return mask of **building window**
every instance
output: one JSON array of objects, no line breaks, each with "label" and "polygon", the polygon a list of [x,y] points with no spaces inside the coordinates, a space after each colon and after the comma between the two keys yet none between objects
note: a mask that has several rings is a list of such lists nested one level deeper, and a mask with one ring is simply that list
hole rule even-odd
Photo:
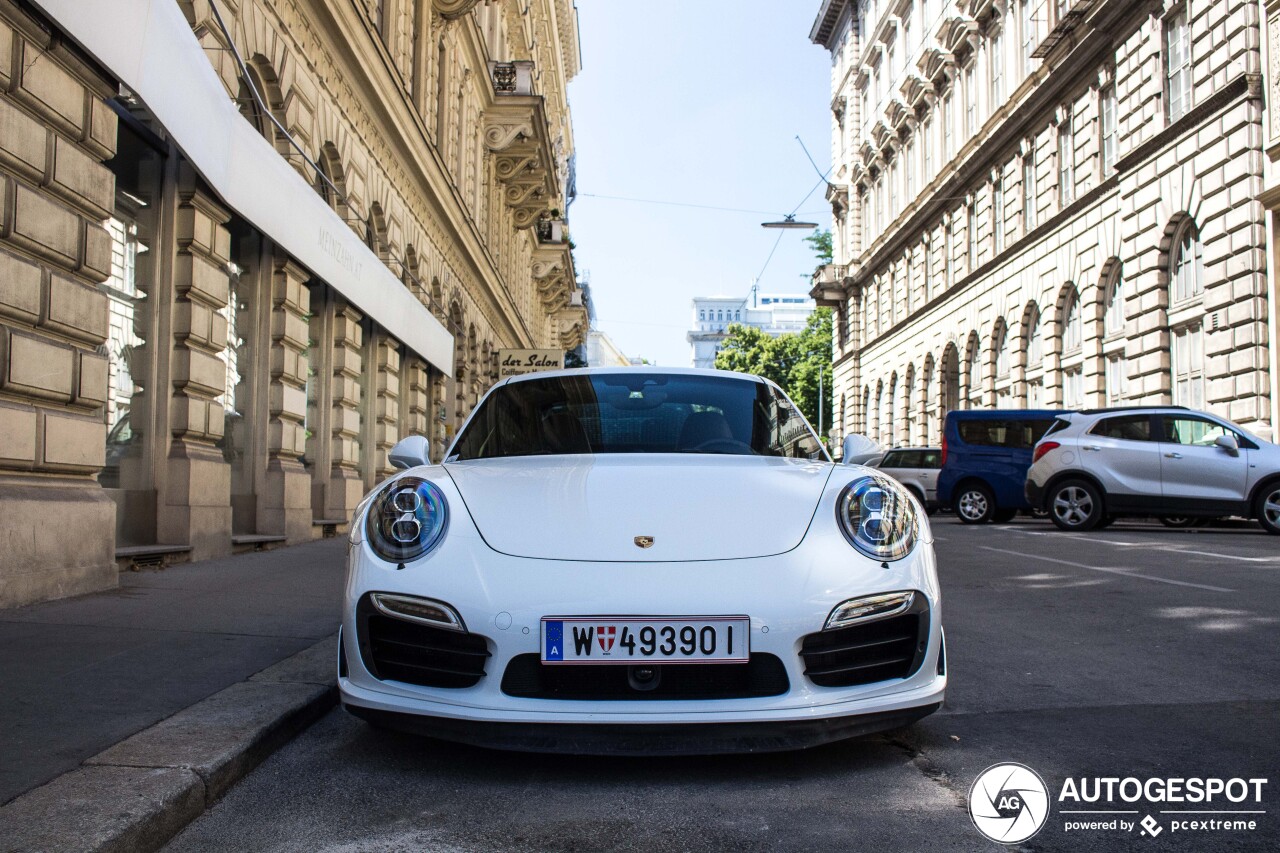
[{"label": "building window", "polygon": [[883,230],[885,226],[884,210],[883,203],[884,198],[883,187],[883,178],[878,178],[873,188],[875,205],[874,218],[874,228]]},{"label": "building window", "polygon": [[1022,0],[1021,7],[1021,29],[1023,68],[1024,78],[1032,73],[1035,61],[1032,55],[1036,47],[1036,25],[1033,14],[1033,0]]},{"label": "building window", "polygon": [[982,394],[980,368],[980,346],[976,340],[971,340],[971,345],[966,361],[966,379],[968,387],[968,408],[972,409],[982,407]]},{"label": "building window", "polygon": [[943,152],[944,160],[949,162],[954,155],[954,142],[953,125],[954,119],[952,107],[953,100],[951,91],[949,91],[943,100],[942,118],[943,134]]},{"label": "building window", "polygon": [[899,170],[899,160],[895,159],[889,166],[889,174],[887,178],[889,197],[889,206],[888,210],[889,220],[892,221],[897,215],[899,211],[899,194],[898,189],[900,168]]},{"label": "building window", "polygon": [[1203,284],[1201,256],[1202,252],[1201,245],[1194,224],[1188,221],[1182,228],[1174,249],[1171,266],[1171,278],[1173,285],[1172,301],[1176,303],[1196,297],[1203,292]]},{"label": "building window", "polygon": [[706,321],[706,313],[705,309],[699,311],[699,319],[702,323]]},{"label": "building window", "polygon": [[1187,11],[1185,6],[1166,19],[1164,30],[1165,38],[1165,58],[1166,92],[1168,100],[1168,117],[1170,121],[1176,121],[1188,112],[1191,106],[1191,79],[1190,38]]},{"label": "building window", "polygon": [[1203,409],[1205,400],[1203,331],[1200,323],[1195,323],[1176,329],[1172,332],[1173,403],[1196,409]]},{"label": "building window", "polygon": [[1068,353],[1078,351],[1082,345],[1082,322],[1079,297],[1073,293],[1069,296],[1065,309],[1065,317],[1062,330],[1063,352]]},{"label": "building window", "polygon": [[1065,207],[1074,200],[1075,185],[1073,139],[1071,117],[1069,113],[1059,124],[1057,138],[1058,184],[1060,206]]},{"label": "building window", "polygon": [[967,226],[966,230],[967,252],[967,273],[971,273],[977,268],[978,254],[977,231],[977,219],[976,202],[970,202],[967,209]]},{"label": "building window", "polygon": [[990,92],[990,110],[995,111],[1003,103],[1004,97],[1003,64],[1003,39],[997,34],[991,40],[989,44]]},{"label": "building window", "polygon": [[1063,407],[1070,410],[1083,408],[1083,393],[1082,370],[1077,366],[1072,368],[1065,369],[1063,373]]},{"label": "building window", "polygon": [[932,262],[931,247],[928,236],[922,247],[922,276],[923,280],[922,284],[923,298],[927,302],[933,297],[933,287],[931,271]]},{"label": "building window", "polygon": [[978,93],[976,85],[976,58],[971,61],[964,71],[964,83],[966,106],[966,120],[965,133],[966,139],[970,139],[977,134],[978,126],[977,121]]},{"label": "building window", "polygon": [[944,248],[945,286],[948,290],[952,288],[955,280],[956,250],[956,241],[954,235],[954,213],[945,217],[944,232]]},{"label": "building window", "polygon": [[921,133],[923,167],[921,180],[926,184],[933,178],[933,172],[932,149],[933,148],[932,119],[930,118],[923,121]]},{"label": "building window", "polygon": [[995,369],[997,378],[1005,378],[1009,377],[1011,366],[1010,337],[1007,327],[1000,331],[996,350]]},{"label": "building window", "polygon": [[1027,150],[1022,159],[1022,196],[1023,208],[1022,212],[1024,233],[1030,232],[1036,225],[1035,161],[1034,154],[1034,142],[1028,144]]},{"label": "building window", "polygon": [[1043,361],[1043,342],[1040,334],[1039,323],[1040,318],[1038,312],[1034,312],[1028,321],[1026,336],[1027,358],[1027,368],[1039,367]]},{"label": "building window", "polygon": [[1123,353],[1107,357],[1105,379],[1107,404],[1111,406],[1120,404],[1126,399],[1128,394],[1126,362]]},{"label": "building window", "polygon": [[1117,269],[1106,287],[1104,307],[1104,336],[1120,335],[1124,330],[1125,324],[1125,307],[1122,275],[1119,269]]},{"label": "building window", "polygon": [[998,254],[1005,249],[1005,204],[1003,186],[1002,181],[997,181],[992,187],[992,229],[994,252]]},{"label": "building window", "polygon": [[1100,92],[1100,143],[1102,175],[1104,179],[1110,175],[1115,168],[1117,149],[1117,138],[1116,93],[1114,80],[1102,88]]}]

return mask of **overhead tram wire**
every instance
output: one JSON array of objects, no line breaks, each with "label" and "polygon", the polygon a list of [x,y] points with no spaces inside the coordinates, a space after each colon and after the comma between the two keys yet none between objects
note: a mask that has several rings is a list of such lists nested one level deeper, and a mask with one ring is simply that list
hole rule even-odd
[{"label": "overhead tram wire", "polygon": [[587,197],[596,199],[688,208],[759,215],[776,215],[776,211],[771,211],[736,208],[672,201],[619,196],[589,193],[578,193],[579,198]]},{"label": "overhead tram wire", "polygon": [[[773,246],[761,269],[754,280],[758,283],[762,277],[778,247],[785,231],[779,231],[778,237]],[[826,175],[821,175],[819,180],[799,202],[788,216],[794,216],[801,205],[805,203],[819,187],[827,184]]]}]

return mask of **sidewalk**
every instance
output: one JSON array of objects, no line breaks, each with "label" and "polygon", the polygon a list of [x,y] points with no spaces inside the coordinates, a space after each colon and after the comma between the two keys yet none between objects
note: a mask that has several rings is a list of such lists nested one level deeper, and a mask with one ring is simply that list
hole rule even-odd
[{"label": "sidewalk", "polygon": [[0,805],[79,766],[86,760],[130,736],[333,635],[339,623],[346,540],[342,537],[285,548],[121,575],[119,589],[0,612],[0,776]]}]

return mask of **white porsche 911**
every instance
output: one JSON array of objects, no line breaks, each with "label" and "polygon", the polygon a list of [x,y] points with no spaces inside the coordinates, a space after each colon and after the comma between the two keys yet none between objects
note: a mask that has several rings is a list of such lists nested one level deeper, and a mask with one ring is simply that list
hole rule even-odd
[{"label": "white porsche 911", "polygon": [[504,380],[484,397],[438,466],[425,464],[425,439],[405,439],[392,454],[406,469],[372,491],[353,518],[339,661],[339,690],[345,709],[375,724],[501,749],[586,753],[705,753],[796,749],[909,724],[940,707],[946,684],[940,593],[929,525],[921,507],[903,487],[872,469],[833,465],[805,419],[779,388],[757,377],[720,371],[620,368],[541,373]]}]

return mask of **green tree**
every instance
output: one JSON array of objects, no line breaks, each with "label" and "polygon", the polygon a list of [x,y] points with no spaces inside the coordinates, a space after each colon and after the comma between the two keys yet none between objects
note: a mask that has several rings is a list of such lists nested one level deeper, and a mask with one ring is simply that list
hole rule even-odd
[{"label": "green tree", "polygon": [[833,253],[832,234],[830,230],[821,230],[813,233],[803,238],[805,242],[809,243],[817,258],[818,262],[815,272],[823,266],[832,263]]},{"label": "green tree", "polygon": [[831,374],[832,352],[832,311],[823,307],[812,314],[803,331],[771,337],[757,328],[735,324],[731,325],[715,361],[715,368],[755,374],[776,382],[798,406],[814,428],[818,430],[819,373],[821,368],[823,415],[822,432],[826,432],[832,421],[832,391]]}]

